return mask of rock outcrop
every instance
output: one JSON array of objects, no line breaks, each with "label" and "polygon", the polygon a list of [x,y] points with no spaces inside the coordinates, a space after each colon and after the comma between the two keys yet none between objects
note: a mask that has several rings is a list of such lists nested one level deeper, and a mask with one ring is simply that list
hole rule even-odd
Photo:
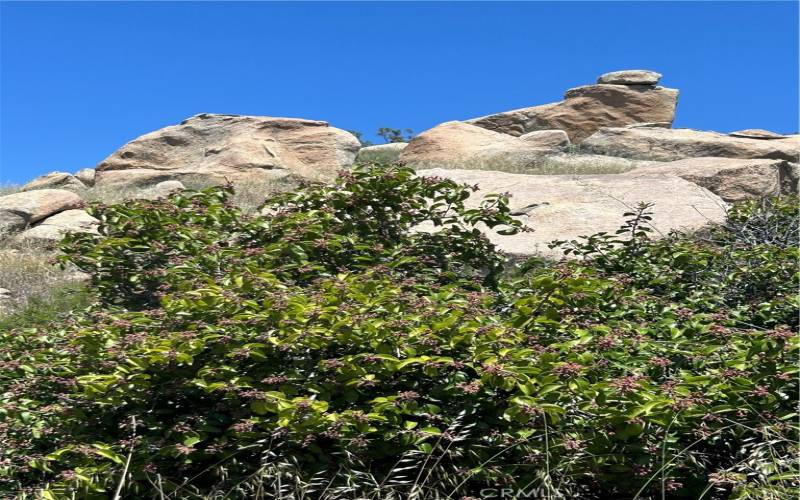
[{"label": "rock outcrop", "polygon": [[28,191],[40,189],[55,189],[78,190],[86,189],[86,185],[76,177],[68,173],[62,172],[52,172],[36,178],[23,186],[20,191]]},{"label": "rock outcrop", "polygon": [[16,240],[30,243],[34,243],[40,246],[52,246],[58,243],[63,237],[65,233],[97,233],[97,228],[99,221],[90,215],[85,210],[75,209],[71,209],[59,213],[47,218],[40,223],[33,227],[24,231],[15,237]]},{"label": "rock outcrop", "polygon": [[84,207],[84,202],[81,197],[70,191],[59,189],[39,189],[35,190],[20,192],[0,197],[0,234],[7,234],[24,228],[65,210],[77,209]]},{"label": "rock outcrop", "polygon": [[535,159],[553,151],[553,148],[542,148],[531,142],[466,123],[453,121],[441,124],[420,134],[410,141],[400,155],[400,161],[418,168],[442,167],[447,168],[498,168],[523,169]]},{"label": "rock outcrop", "polygon": [[645,177],[626,174],[614,175],[574,176],[565,175],[533,176],[489,171],[433,169],[418,171],[419,175],[446,177],[461,183],[477,184],[480,190],[467,200],[468,206],[476,207],[484,194],[507,192],[511,194],[510,205],[517,218],[535,231],[504,237],[484,227],[487,237],[507,253],[519,256],[539,255],[559,257],[562,252],[547,248],[551,240],[568,240],[602,231],[613,232],[621,226],[626,218],[622,215],[640,202],[654,202],[652,224],[654,236],[665,235],[671,230],[695,230],[710,223],[721,222],[725,219],[726,203],[708,190],[676,176],[657,175]]},{"label": "rock outcrop", "polygon": [[758,158],[779,159],[797,162],[800,154],[800,136],[796,135],[778,139],[766,140],[738,137],[712,132],[689,129],[672,129],[643,127],[627,127],[623,128],[603,128],[583,141],[582,148],[591,153],[645,160],[670,161],[688,158],[707,157],[720,157],[754,159]]},{"label": "rock outcrop", "polygon": [[369,146],[361,148],[357,154],[356,161],[360,163],[374,162],[379,163],[390,163],[398,160],[402,152],[406,147],[408,143],[402,142],[391,143]]},{"label": "rock outcrop", "polygon": [[82,169],[74,175],[55,171],[25,184],[23,192],[0,197],[0,235],[23,231],[19,238],[53,243],[66,231],[96,231],[97,221],[80,208],[85,204],[74,191],[94,190],[92,198],[117,202],[135,198],[158,198],[188,187],[214,183],[255,181],[254,190],[262,190],[263,183],[287,186],[300,178],[327,181],[354,162],[403,162],[422,172],[480,185],[483,192],[512,191],[516,213],[536,227],[536,233],[497,240],[504,249],[516,254],[552,253],[545,244],[551,240],[618,229],[623,212],[640,201],[656,203],[654,224],[662,233],[672,229],[695,229],[710,221],[721,220],[725,203],[797,191],[800,180],[800,135],[783,135],[760,129],[741,130],[727,134],[671,128],[679,91],[657,86],[662,75],[649,70],[626,70],[603,74],[596,83],[567,90],[563,101],[495,114],[462,122],[448,121],[418,135],[408,143],[393,143],[361,148],[355,135],[314,120],[233,115],[201,114],[132,140],[92,169]]},{"label": "rock outcrop", "polygon": [[351,133],[329,126],[328,122],[302,119],[231,115],[199,114],[182,122],[144,135],[128,143],[96,166],[96,186],[105,186],[125,184],[141,187],[157,184],[162,181],[188,177],[219,183],[229,180],[234,182],[242,180],[271,180],[294,176],[307,179],[326,180],[333,178],[338,170],[352,164],[361,144]]},{"label": "rock outcrop", "polygon": [[[602,127],[619,127],[639,123],[662,123],[671,124],[674,118],[679,90],[659,87],[649,84],[616,84],[600,83],[571,89],[566,92],[564,101],[499,113],[469,120],[466,122],[491,130],[511,135],[518,136],[537,130],[558,129],[565,131],[572,142],[578,143],[598,130]],[[636,70],[626,77],[609,78],[618,81],[633,81],[635,75],[649,74],[649,76],[635,76],[640,80],[651,82],[657,73]]]},{"label": "rock outcrop", "polygon": [[751,199],[778,195],[792,190],[791,184],[790,163],[783,160],[723,158],[708,158],[700,157],[639,167],[628,173],[633,176],[641,175],[647,178],[655,174],[671,176],[675,175],[706,188],[728,202],[735,202]]}]

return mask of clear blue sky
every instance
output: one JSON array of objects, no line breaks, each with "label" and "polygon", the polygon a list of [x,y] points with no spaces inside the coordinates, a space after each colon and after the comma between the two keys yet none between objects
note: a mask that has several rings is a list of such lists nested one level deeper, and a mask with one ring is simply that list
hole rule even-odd
[{"label": "clear blue sky", "polygon": [[381,125],[423,131],[438,123],[559,100],[566,88],[591,83],[603,72],[628,68],[648,68],[664,73],[663,85],[681,89],[676,126],[725,131],[754,127],[795,133],[798,119],[798,3],[759,2],[433,3],[240,3],[2,2],[0,182],[24,182],[47,171],[91,167],[130,139],[201,112],[286,116],[328,120],[336,127],[372,133]]}]

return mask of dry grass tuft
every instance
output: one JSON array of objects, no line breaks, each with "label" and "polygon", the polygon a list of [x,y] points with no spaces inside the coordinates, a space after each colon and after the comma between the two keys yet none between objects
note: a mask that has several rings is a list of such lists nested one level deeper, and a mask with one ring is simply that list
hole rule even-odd
[{"label": "dry grass tuft", "polygon": [[[235,193],[231,201],[246,213],[254,213],[263,202],[270,195],[291,190],[297,188],[299,183],[297,179],[290,177],[271,179],[250,179],[234,182]],[[88,203],[100,203],[108,205],[121,203],[127,200],[145,198],[154,198],[160,196],[152,190],[152,186],[116,185],[112,186],[97,186],[79,193]],[[200,190],[220,183],[203,176],[184,176],[179,179],[188,190]]]},{"label": "dry grass tuft", "polygon": [[418,170],[433,168],[498,171],[521,174],[534,175],[584,175],[617,174],[632,170],[642,163],[623,158],[567,153],[558,155],[535,157],[524,163],[518,161],[511,162],[501,157],[444,163],[439,162],[426,164],[418,163],[411,165]]},{"label": "dry grass tuft", "polygon": [[[275,194],[290,191],[296,189],[299,185],[299,179],[290,176],[285,177],[268,179],[245,179],[234,182],[234,194],[230,201],[247,214],[255,213],[265,200],[268,197]],[[205,178],[194,178],[186,177],[180,179],[187,189],[198,190],[209,187],[216,184]]]},{"label": "dry grass tuft", "polygon": [[16,193],[20,191],[23,185],[18,184],[14,184],[8,183],[6,184],[0,184],[0,196],[10,195]]},{"label": "dry grass tuft", "polygon": [[52,262],[57,252],[29,244],[14,244],[7,242],[3,242],[0,247],[0,288],[5,288],[11,292],[10,297],[0,302],[0,315],[16,311],[26,306],[31,300],[48,301],[56,291],[68,285],[80,283],[85,276],[73,269],[63,270]]}]

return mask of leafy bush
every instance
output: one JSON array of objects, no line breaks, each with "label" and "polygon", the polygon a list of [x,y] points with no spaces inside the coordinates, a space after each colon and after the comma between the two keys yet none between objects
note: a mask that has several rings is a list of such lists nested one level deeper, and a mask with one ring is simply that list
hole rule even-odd
[{"label": "leafy bush", "polygon": [[[73,235],[64,242],[65,260],[90,273],[99,302],[90,310],[58,325],[0,333],[0,491],[44,492],[49,498],[214,498],[457,498],[510,488],[576,498],[648,498],[660,492],[672,498],[785,497],[797,486],[797,427],[796,246],[764,243],[730,244],[739,237],[723,227],[708,242],[677,235],[655,243],[648,239],[644,206],[621,232],[569,244],[586,259],[549,264],[533,261],[517,272],[509,272],[502,257],[474,226],[480,222],[509,233],[524,230],[511,216],[504,196],[489,197],[478,210],[463,207],[472,189],[438,178],[416,178],[408,168],[367,167],[341,175],[335,186],[312,186],[268,199],[266,216],[244,216],[229,201],[229,187],[179,194],[166,201],[142,201],[96,209],[103,236]],[[758,216],[753,207],[734,212],[733,221]],[[781,211],[792,199],[769,209]]]}]

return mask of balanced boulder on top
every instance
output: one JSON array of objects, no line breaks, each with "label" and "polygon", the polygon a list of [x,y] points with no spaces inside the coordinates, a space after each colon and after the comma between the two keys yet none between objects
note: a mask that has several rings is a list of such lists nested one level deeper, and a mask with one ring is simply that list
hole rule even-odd
[{"label": "balanced boulder on top", "polygon": [[466,122],[502,133],[518,136],[537,130],[560,129],[566,132],[572,142],[578,143],[603,127],[619,127],[639,123],[663,123],[669,126],[673,122],[678,98],[678,90],[654,86],[651,82],[657,82],[660,74],[648,71],[638,70],[631,72],[616,72],[628,77],[606,78],[612,81],[639,81],[648,83],[632,84],[615,84],[603,83],[578,87],[565,92],[565,101],[503,112],[469,120]]},{"label": "balanced boulder on top", "polygon": [[606,73],[600,76],[597,81],[598,84],[635,85],[657,85],[662,76],[660,73],[648,70],[623,70]]}]

